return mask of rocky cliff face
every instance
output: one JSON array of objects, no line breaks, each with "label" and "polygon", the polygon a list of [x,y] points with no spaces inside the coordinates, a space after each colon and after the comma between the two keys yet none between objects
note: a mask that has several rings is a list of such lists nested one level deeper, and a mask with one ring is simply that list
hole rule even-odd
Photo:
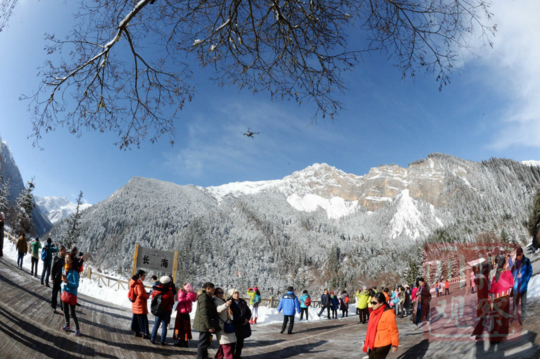
[{"label": "rocky cliff face", "polygon": [[[316,164],[282,179],[272,181],[233,183],[216,187],[181,186],[152,179],[135,178],[104,201],[84,212],[80,245],[85,252],[92,251],[97,264],[121,271],[129,270],[135,243],[162,250],[178,250],[180,254],[179,275],[183,280],[201,284],[206,280],[212,280],[220,285],[246,286],[255,284],[268,290],[277,290],[290,283],[299,287],[342,286],[375,278],[383,273],[403,274],[409,260],[417,256],[416,246],[426,241],[474,241],[480,233],[490,231],[498,235],[505,233],[508,240],[527,241],[525,226],[532,198],[540,183],[540,167],[526,165],[510,160],[496,159],[480,162],[473,162],[441,154],[433,154],[404,168],[394,165],[378,166],[362,176],[349,174],[324,164]],[[54,237],[63,230],[61,223],[51,232]]]},{"label": "rocky cliff face", "polygon": [[[15,162],[12,152],[7,143],[0,138],[0,174],[10,181],[10,188],[9,201],[15,203],[19,194],[24,190],[25,185],[17,165]],[[35,229],[38,236],[40,236],[49,231],[53,226],[45,215],[36,207],[32,213]]]}]

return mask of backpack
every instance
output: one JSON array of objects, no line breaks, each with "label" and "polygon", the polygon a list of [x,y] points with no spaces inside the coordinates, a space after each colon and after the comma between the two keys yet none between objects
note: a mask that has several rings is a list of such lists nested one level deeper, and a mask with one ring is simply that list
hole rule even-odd
[{"label": "backpack", "polygon": [[349,303],[349,298],[350,297],[346,296],[344,301],[346,305],[347,304]]},{"label": "backpack", "polygon": [[307,308],[308,307],[311,305],[311,298],[309,297],[307,297],[304,302],[304,304]]},{"label": "backpack", "polygon": [[137,297],[134,292],[134,288],[132,287],[131,286],[128,292],[128,298],[132,303],[136,301],[136,297]]},{"label": "backpack", "polygon": [[151,313],[156,316],[160,316],[164,311],[162,305],[162,294],[158,294],[152,299],[151,304]]},{"label": "backpack", "polygon": [[48,251],[49,247],[48,245],[46,246],[42,249],[41,255],[41,259],[42,261],[46,261],[46,260],[48,256]]}]

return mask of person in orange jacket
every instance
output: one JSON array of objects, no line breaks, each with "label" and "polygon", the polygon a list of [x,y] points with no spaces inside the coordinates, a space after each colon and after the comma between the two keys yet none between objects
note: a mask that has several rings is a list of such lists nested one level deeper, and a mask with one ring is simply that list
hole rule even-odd
[{"label": "person in orange jacket", "polygon": [[362,350],[369,355],[369,359],[385,359],[391,351],[396,354],[399,344],[399,334],[394,311],[389,306],[383,293],[378,292],[372,299],[371,303],[373,309],[369,319],[365,342]]},{"label": "person in orange jacket", "polygon": [[132,305],[133,318],[132,316],[131,330],[135,332],[135,336],[146,338],[150,337],[148,318],[147,319],[148,311],[148,307],[147,303],[149,296],[146,291],[143,283],[146,273],[142,270],[138,270],[135,275],[131,279],[129,283],[129,287],[132,288],[136,298]]}]

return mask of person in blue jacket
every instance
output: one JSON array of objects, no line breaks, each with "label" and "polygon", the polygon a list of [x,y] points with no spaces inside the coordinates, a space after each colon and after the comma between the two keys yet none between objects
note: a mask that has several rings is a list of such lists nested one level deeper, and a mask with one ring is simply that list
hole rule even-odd
[{"label": "person in blue jacket", "polygon": [[339,308],[339,301],[336,295],[334,295],[334,292],[331,292],[330,295],[331,308],[332,312],[332,317],[333,319],[337,319],[337,312]]},{"label": "person in blue jacket", "polygon": [[41,285],[45,285],[49,288],[49,278],[51,270],[53,255],[53,253],[57,253],[59,251],[57,243],[52,244],[52,239],[48,237],[46,246],[42,248],[42,252],[45,251],[46,255],[45,259],[43,262],[43,266],[41,278]]},{"label": "person in blue jacket", "polygon": [[281,299],[279,303],[278,310],[279,314],[283,309],[284,319],[281,332],[279,333],[283,334],[287,326],[287,324],[290,320],[290,322],[288,330],[288,334],[293,334],[292,329],[293,331],[294,324],[295,312],[300,314],[301,310],[299,301],[294,292],[294,288],[290,285],[287,292]]},{"label": "person in blue jacket", "polygon": [[[533,272],[531,263],[529,258],[525,257],[523,253],[523,249],[521,247],[516,250],[516,259],[513,264],[511,270],[514,278],[513,297],[513,301],[514,305],[513,309],[514,317],[519,319],[519,323],[522,324],[525,319],[526,315],[527,296],[528,284]],[[521,317],[518,316],[518,308],[521,307]],[[521,300],[521,306],[519,305]]]},{"label": "person in blue jacket", "polygon": [[303,295],[299,298],[301,310],[300,319],[301,321],[303,318],[304,312],[307,320],[309,320],[308,315],[308,308],[309,306],[305,304],[307,298],[311,298],[307,290],[303,290]]},{"label": "person in blue jacket", "polygon": [[74,260],[71,254],[67,254],[65,258],[65,266],[62,273],[62,292],[66,292],[62,296],[62,301],[64,304],[64,308],[65,326],[61,328],[64,331],[69,332],[71,331],[70,324],[70,312],[76,327],[75,335],[80,337],[80,329],[78,320],[76,316],[76,309],[79,281],[79,273],[77,269],[74,265]]}]

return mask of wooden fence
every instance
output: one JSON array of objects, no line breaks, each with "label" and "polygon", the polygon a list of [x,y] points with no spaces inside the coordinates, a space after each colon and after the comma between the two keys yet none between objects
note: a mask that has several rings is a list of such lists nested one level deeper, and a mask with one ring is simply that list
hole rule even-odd
[{"label": "wooden fence", "polygon": [[[122,289],[127,291],[129,288],[129,282],[121,279],[115,278],[93,271],[92,268],[89,268],[83,272],[82,277],[84,278],[96,280],[99,286],[103,286],[112,288],[116,288],[118,290]],[[272,295],[270,298],[261,300],[261,306],[272,308],[277,308],[279,304],[279,298],[274,298]],[[320,301],[312,301],[311,308],[320,308]],[[153,288],[150,286],[146,286],[145,284],[145,288],[149,289]],[[249,298],[243,298],[244,300],[249,301]]]},{"label": "wooden fence", "polygon": [[[82,277],[96,280],[99,286],[103,286],[113,288],[125,290],[129,290],[129,282],[121,279],[115,278],[99,273],[94,272],[91,267],[84,271]],[[260,305],[271,308],[278,308],[280,297],[275,298],[271,296],[267,299],[262,299]],[[4,232],[6,238],[16,244],[17,239],[7,232]],[[312,300],[311,308],[320,308],[321,305],[320,301]],[[460,277],[456,277],[449,280],[450,284],[458,283],[464,278]],[[348,305],[355,305],[355,297],[353,293],[350,297],[351,301]],[[145,286],[145,288],[149,289],[153,288],[150,286]],[[249,301],[248,297],[242,299]],[[430,291],[435,291],[434,286]]]}]

